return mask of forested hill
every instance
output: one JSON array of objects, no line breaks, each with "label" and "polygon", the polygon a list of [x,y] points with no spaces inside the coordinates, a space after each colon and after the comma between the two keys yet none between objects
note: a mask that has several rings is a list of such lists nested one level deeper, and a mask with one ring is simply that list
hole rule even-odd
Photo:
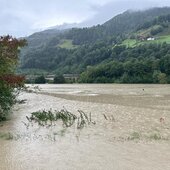
[{"label": "forested hill", "polygon": [[[127,11],[113,18],[102,25],[98,25],[90,28],[76,28],[64,30],[60,30],[52,29],[37,33],[27,37],[28,45],[21,53],[21,72],[30,74],[35,73],[43,73],[43,72],[56,74],[73,73],[81,73],[85,72],[83,75],[92,67],[97,68],[108,64],[108,63],[132,61],[139,56],[141,62],[145,59],[150,58],[148,49],[153,52],[152,59],[158,59],[168,55],[169,51],[161,55],[160,51],[164,48],[169,48],[168,44],[161,45],[164,41],[170,44],[169,37],[170,31],[169,26],[170,28],[169,20],[167,19],[170,14],[170,8],[166,7],[164,8],[155,8],[144,11]],[[153,30],[156,30],[154,36],[166,36],[166,38],[159,42],[147,42],[146,39],[153,36],[152,34]],[[154,49],[157,44],[161,49],[155,53]],[[118,78],[110,77],[108,81],[114,81]],[[145,34],[145,41],[138,39]],[[93,82],[93,78],[89,81],[82,78],[81,81]],[[165,21],[154,22],[163,17]],[[153,47],[145,45],[151,43],[156,45]],[[163,72],[164,70],[157,69],[157,71]],[[143,48],[139,48],[139,46],[144,46]],[[142,53],[141,49],[145,49]],[[100,76],[105,77],[105,74]],[[162,30],[160,32],[160,26]],[[157,57],[158,54],[161,57]],[[166,72],[166,76],[168,76]]]}]

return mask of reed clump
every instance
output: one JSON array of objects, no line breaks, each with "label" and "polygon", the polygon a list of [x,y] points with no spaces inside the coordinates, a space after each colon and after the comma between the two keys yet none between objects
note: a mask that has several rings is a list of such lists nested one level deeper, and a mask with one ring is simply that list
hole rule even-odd
[{"label": "reed clump", "polygon": [[78,114],[74,114],[70,112],[66,109],[65,108],[59,111],[52,111],[51,109],[47,111],[45,110],[35,112],[31,113],[31,115],[30,117],[26,117],[29,122],[33,122],[37,123],[41,126],[49,126],[56,125],[57,120],[58,121],[61,121],[63,126],[66,127],[70,127],[74,125],[75,123],[77,129],[81,129],[87,125],[94,124],[96,123],[91,119],[91,112],[90,114],[86,114],[86,113],[80,110],[78,110]]}]

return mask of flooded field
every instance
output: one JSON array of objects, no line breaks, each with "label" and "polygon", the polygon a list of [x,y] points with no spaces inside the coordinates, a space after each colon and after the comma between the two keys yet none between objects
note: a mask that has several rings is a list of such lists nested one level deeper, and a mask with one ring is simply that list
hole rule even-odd
[{"label": "flooded field", "polygon": [[[38,170],[77,170],[81,169],[86,170],[170,170],[170,85],[110,85],[106,84],[90,85],[83,84],[81,85],[40,85],[36,93],[22,93],[19,99],[27,99],[26,103],[21,105],[16,105],[12,114],[9,120],[0,124],[0,170],[25,170],[29,169]],[[81,110],[92,115],[92,120],[96,123],[89,125],[81,130],[73,126],[69,128],[64,128],[60,122],[54,126],[46,127],[42,127],[33,123],[29,124],[26,116],[30,116],[32,112],[45,109],[61,110],[63,107],[75,114],[78,114],[77,110]]]}]

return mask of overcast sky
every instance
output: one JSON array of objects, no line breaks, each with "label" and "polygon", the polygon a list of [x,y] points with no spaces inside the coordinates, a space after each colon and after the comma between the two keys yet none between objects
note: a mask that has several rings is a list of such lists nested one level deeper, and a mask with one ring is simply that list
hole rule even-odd
[{"label": "overcast sky", "polygon": [[170,0],[0,0],[0,35],[4,35],[8,34],[13,35],[18,37],[23,36],[29,35],[36,31],[42,30],[46,28],[65,23],[79,23],[83,22],[84,24],[91,25],[95,24],[102,23],[116,15],[128,9],[143,9],[152,7],[165,6],[170,6]]}]

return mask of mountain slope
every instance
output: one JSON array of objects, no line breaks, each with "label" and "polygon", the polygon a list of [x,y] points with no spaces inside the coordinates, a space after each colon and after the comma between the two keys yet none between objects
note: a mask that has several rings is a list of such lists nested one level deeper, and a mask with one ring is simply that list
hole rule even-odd
[{"label": "mountain slope", "polygon": [[[121,57],[131,57],[126,54],[127,52],[124,46],[117,46],[134,33],[136,33],[141,30],[140,26],[147,22],[151,22],[157,17],[170,14],[170,8],[155,8],[150,10],[142,11],[127,11],[119,15],[108,21],[102,25],[95,26],[90,28],[84,28],[82,29],[74,28],[70,30],[60,31],[54,29],[34,34],[28,38],[28,46],[22,51],[21,56],[21,65],[22,71],[25,69],[29,70],[34,69],[39,69],[44,70],[48,72],[55,73],[81,73],[91,66],[95,66],[99,64],[104,63],[110,62],[110,60],[115,60],[116,55],[121,61]],[[123,49],[124,53],[122,55],[121,53]]]},{"label": "mountain slope", "polygon": [[166,7],[168,8],[155,8],[144,11],[127,11],[122,14],[118,15],[112,19],[108,21],[102,25],[95,26],[90,28],[76,29],[74,29],[70,30],[66,35],[65,33],[65,38],[72,39],[74,44],[79,45],[85,44],[94,43],[98,40],[103,40],[108,41],[108,39],[112,37],[115,40],[117,36],[121,36],[121,37],[129,33],[135,32],[137,28],[144,23],[148,21],[148,22],[154,19],[158,16],[170,14],[170,8]]}]

